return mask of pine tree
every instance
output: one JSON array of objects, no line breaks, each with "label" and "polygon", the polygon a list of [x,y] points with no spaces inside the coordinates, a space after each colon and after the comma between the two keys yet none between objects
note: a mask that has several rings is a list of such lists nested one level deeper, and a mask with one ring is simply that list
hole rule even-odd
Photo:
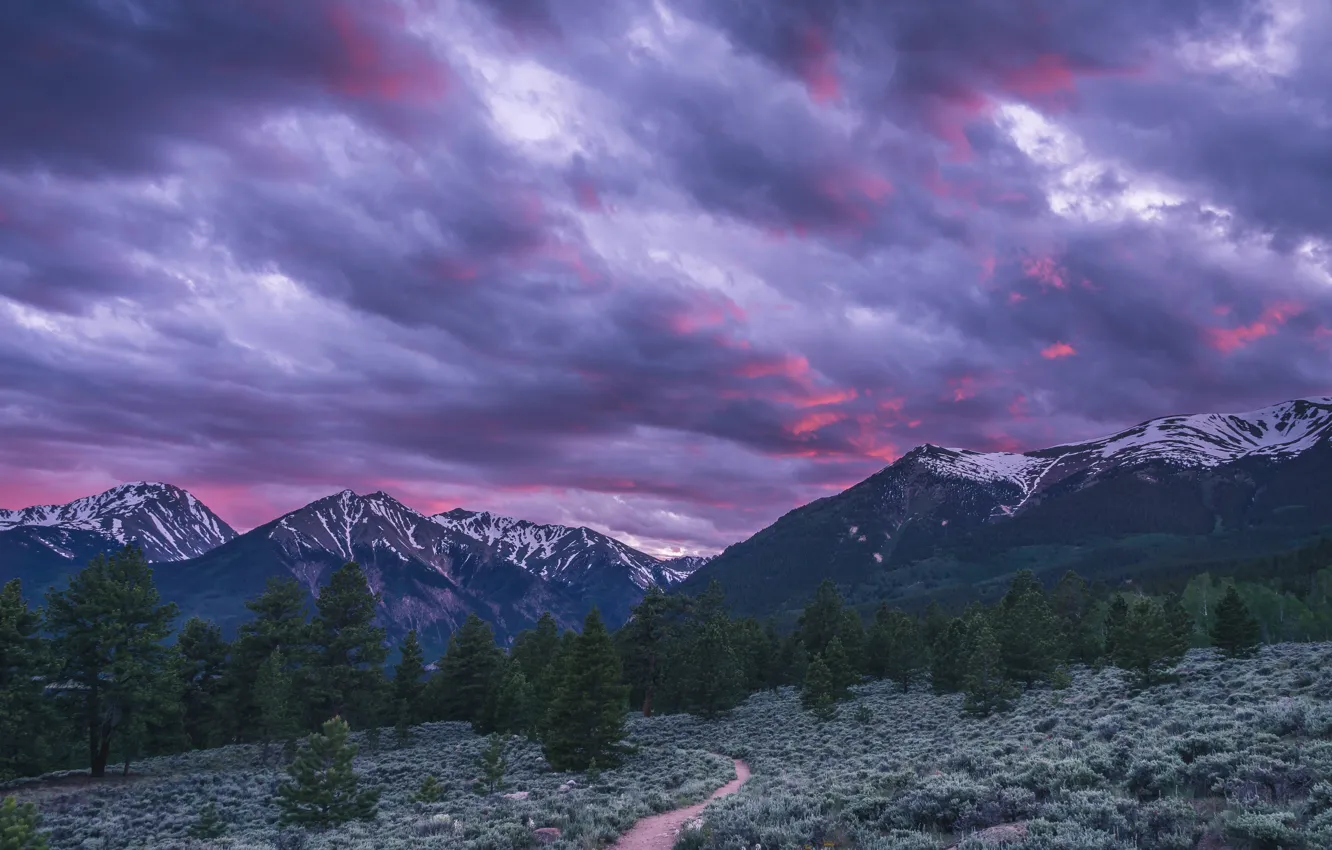
[{"label": "pine tree", "polygon": [[185,624],[178,635],[176,645],[180,654],[183,692],[184,731],[192,748],[202,748],[220,745],[226,739],[223,718],[220,713],[224,675],[226,671],[230,649],[218,624],[192,616]]},{"label": "pine tree", "polygon": [[1015,695],[1015,687],[1006,677],[999,643],[985,615],[974,616],[967,625],[966,664],[963,710],[969,715],[981,717],[1008,710]]},{"label": "pine tree", "polygon": [[876,611],[875,622],[871,629],[869,640],[870,673],[875,676],[891,679],[905,692],[922,671],[926,658],[925,647],[915,620],[901,611],[888,609],[885,603]]},{"label": "pine tree", "polygon": [[1058,624],[1041,585],[1031,570],[1022,570],[1014,576],[1007,592],[993,612],[995,638],[998,640],[1006,678],[1029,687],[1037,682],[1048,681],[1060,660]]},{"label": "pine tree", "polygon": [[863,620],[858,611],[848,608],[843,611],[843,622],[838,634],[843,646],[850,667],[856,675],[856,681],[859,681],[861,675],[866,672],[866,632]]},{"label": "pine tree", "polygon": [[297,725],[292,706],[292,681],[288,671],[285,657],[281,648],[275,648],[260,667],[253,691],[253,698],[258,708],[257,727],[257,738],[263,744],[262,761],[268,763],[272,743],[293,740],[297,731]]},{"label": "pine tree", "polygon": [[439,664],[439,672],[431,678],[427,686],[427,697],[431,719],[469,722],[479,728],[487,725],[486,709],[491,689],[495,683],[503,661],[503,656],[496,644],[492,628],[474,613],[470,613],[458,631],[452,635],[445,653]]},{"label": "pine tree", "polygon": [[543,748],[548,762],[554,770],[585,770],[593,761],[604,766],[616,766],[623,751],[628,687],[621,684],[622,671],[619,657],[597,609],[593,608],[584,621],[582,633],[573,638],[558,667],[562,678],[551,704],[543,732]]},{"label": "pine tree", "polygon": [[356,819],[374,820],[381,791],[376,788],[361,788],[358,775],[352,771],[352,762],[357,748],[348,741],[350,729],[347,723],[337,716],[322,724],[322,732],[311,734],[288,770],[291,780],[278,786],[279,825],[325,828]]},{"label": "pine tree", "polygon": [[1123,594],[1117,594],[1110,603],[1105,620],[1105,635],[1104,644],[1105,656],[1113,661],[1120,653],[1120,645],[1126,638],[1126,631],[1129,614],[1129,606]]},{"label": "pine tree", "polygon": [[1163,605],[1163,613],[1165,617],[1168,631],[1172,639],[1171,652],[1176,653],[1181,657],[1186,654],[1191,645],[1195,626],[1194,620],[1185,607],[1179,594],[1172,593],[1166,599]]},{"label": "pine tree", "polygon": [[0,591],[0,783],[16,777],[41,774],[47,750],[44,732],[49,726],[49,707],[43,697],[42,674],[46,672],[48,653],[40,634],[40,612],[30,610],[22,594],[20,580],[14,579],[7,582]]},{"label": "pine tree", "polygon": [[1063,660],[1069,663],[1094,664],[1102,651],[1101,642],[1093,630],[1092,599],[1086,583],[1076,572],[1068,570],[1051,593],[1050,603],[1057,622]]},{"label": "pine tree", "polygon": [[536,726],[533,711],[535,704],[532,688],[521,668],[517,663],[510,660],[504,666],[504,672],[496,692],[493,726],[499,732],[525,735],[530,737],[534,735]]},{"label": "pine tree", "polygon": [[840,636],[834,636],[828,644],[823,656],[823,660],[832,678],[834,698],[839,701],[850,698],[849,687],[857,682],[859,678],[851,666],[842,645]]},{"label": "pine tree", "polygon": [[39,831],[40,817],[33,803],[19,804],[15,798],[11,796],[4,798],[0,806],[0,850],[47,850],[48,842],[45,834]]},{"label": "pine tree", "polygon": [[663,657],[666,645],[671,635],[672,618],[677,614],[680,606],[677,600],[667,597],[662,589],[654,585],[650,587],[640,602],[631,612],[631,617],[615,636],[621,652],[626,680],[631,687],[630,701],[641,707],[644,716],[651,716],[654,708],[653,699],[663,679],[665,665]]},{"label": "pine tree", "polygon": [[440,802],[443,798],[444,794],[444,788],[433,774],[426,776],[418,790],[414,795],[414,800],[418,802],[428,804]]},{"label": "pine tree", "polygon": [[801,690],[801,705],[823,723],[830,720],[836,715],[837,709],[836,687],[833,675],[821,655],[816,655],[810,661],[807,666]]},{"label": "pine tree", "polygon": [[425,685],[424,655],[418,639],[416,630],[412,629],[406,635],[400,645],[400,659],[395,668],[392,686],[392,696],[395,722],[410,726],[421,722]]},{"label": "pine tree", "polygon": [[70,578],[65,590],[50,589],[46,596],[45,626],[53,636],[53,649],[57,664],[56,680],[71,685],[61,693],[60,703],[87,733],[92,777],[103,777],[114,738],[140,732],[145,715],[153,713],[174,684],[170,679],[170,653],[163,644],[178,609],[173,603],[161,604],[151,571],[139,548],[127,547],[108,558],[99,554],[83,571]]},{"label": "pine tree", "polygon": [[223,678],[222,689],[225,696],[225,714],[229,720],[227,739],[242,741],[261,740],[264,727],[256,691],[260,669],[276,650],[281,650],[284,672],[290,681],[288,712],[294,721],[307,715],[304,704],[297,704],[296,695],[305,693],[310,657],[311,628],[307,620],[305,591],[293,578],[270,578],[263,593],[244,604],[255,616],[240,625],[237,638],[232,645],[231,659]]},{"label": "pine tree", "polygon": [[517,664],[530,686],[531,703],[529,709],[533,732],[538,731],[548,711],[549,702],[557,687],[556,664],[560,649],[560,629],[550,612],[544,612],[533,629],[521,632],[515,639],[510,652],[510,659]]},{"label": "pine tree", "polygon": [[931,650],[931,666],[930,671],[932,688],[936,694],[957,693],[963,689],[966,676],[966,628],[961,618],[953,618],[948,624]]},{"label": "pine tree", "polygon": [[226,833],[226,826],[219,816],[214,802],[208,801],[200,812],[198,820],[188,828],[187,832],[191,837],[202,840],[217,839]]},{"label": "pine tree", "polygon": [[503,788],[503,781],[507,766],[507,760],[505,754],[506,741],[504,736],[498,733],[493,733],[488,738],[487,745],[478,758],[476,764],[481,773],[481,777],[476,784],[476,793],[481,794],[492,793]]},{"label": "pine tree", "polygon": [[1114,640],[1115,653],[1111,662],[1128,674],[1133,687],[1146,687],[1166,680],[1170,671],[1182,660],[1186,650],[1171,627],[1162,606],[1150,598],[1144,596],[1134,601]]},{"label": "pine tree", "polygon": [[817,588],[813,598],[804,610],[799,619],[798,633],[807,653],[811,656],[825,653],[828,644],[835,637],[839,636],[845,624],[843,612],[843,600],[834,583],[829,579],[824,579]]},{"label": "pine tree", "polygon": [[921,619],[919,629],[924,646],[930,651],[943,636],[949,624],[950,620],[937,600],[932,600],[927,607]]},{"label": "pine tree", "polygon": [[1256,654],[1259,645],[1260,629],[1258,622],[1250,613],[1234,584],[1230,584],[1216,609],[1211,635],[1212,644],[1228,658],[1249,657]]},{"label": "pine tree", "polygon": [[696,600],[687,638],[683,643],[680,694],[682,704],[690,712],[706,718],[713,718],[737,705],[743,697],[742,669],[730,642],[730,622],[726,614],[720,583],[713,579],[706,592]]},{"label": "pine tree", "polygon": [[356,562],[349,562],[333,573],[327,585],[321,588],[316,603],[317,615],[311,624],[313,659],[309,692],[312,696],[309,719],[313,721],[318,717],[341,716],[359,728],[376,725],[380,717],[385,688],[383,665],[387,655],[385,630],[373,624],[379,599],[371,590],[365,575]]}]

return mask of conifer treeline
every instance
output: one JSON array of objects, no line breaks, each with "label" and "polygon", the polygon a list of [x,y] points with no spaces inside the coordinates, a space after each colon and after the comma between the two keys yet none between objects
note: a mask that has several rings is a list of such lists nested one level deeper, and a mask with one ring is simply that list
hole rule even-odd
[{"label": "conifer treeline", "polygon": [[[694,598],[650,589],[627,623],[612,636],[594,609],[580,631],[562,630],[548,613],[505,650],[497,646],[490,625],[470,614],[430,672],[414,631],[400,643],[401,660],[388,671],[386,633],[374,623],[377,601],[355,562],[336,570],[308,612],[305,593],[293,579],[273,579],[260,596],[245,603],[252,616],[229,642],[216,624],[191,617],[170,642],[175,606],[161,601],[140,551],[130,548],[98,558],[61,589],[48,590],[43,610],[30,610],[15,579],[0,589],[0,780],[57,769],[90,767],[94,775],[145,756],[237,743],[259,743],[264,759],[338,716],[360,731],[392,726],[401,742],[419,722],[468,721],[480,732],[518,734],[539,740],[555,769],[607,767],[619,759],[627,710],[718,716],[758,690],[797,685],[804,705],[820,717],[830,717],[853,685],[867,678],[889,679],[904,690],[926,681],[937,693],[964,693],[964,710],[980,715],[1004,709],[1021,688],[1066,685],[1070,664],[1121,666],[1138,687],[1161,682],[1191,644],[1207,643],[1181,599],[1094,593],[1071,571],[1048,593],[1029,570],[1017,575],[999,604],[949,617],[936,602],[918,617],[881,605],[868,625],[828,581],[819,587],[791,633],[783,634],[771,623],[729,617],[719,585]],[[1213,643],[1229,654],[1244,655],[1258,645],[1258,625],[1232,586],[1210,617]]]}]

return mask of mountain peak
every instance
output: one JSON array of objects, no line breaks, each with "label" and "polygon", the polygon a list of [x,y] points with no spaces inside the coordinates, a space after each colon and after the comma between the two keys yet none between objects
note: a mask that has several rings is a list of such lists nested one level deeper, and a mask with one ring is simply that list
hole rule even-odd
[{"label": "mountain peak", "polygon": [[183,560],[198,556],[235,537],[237,533],[189,492],[168,483],[138,481],[117,485],[95,495],[78,499],[63,505],[40,505],[14,511],[0,510],[0,531],[29,526],[40,526],[96,532],[121,545],[132,544],[139,546],[148,560],[154,562]]}]

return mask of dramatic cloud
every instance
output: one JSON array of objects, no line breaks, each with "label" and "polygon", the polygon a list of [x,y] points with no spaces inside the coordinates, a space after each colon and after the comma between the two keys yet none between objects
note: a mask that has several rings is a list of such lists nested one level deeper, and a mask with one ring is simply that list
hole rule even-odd
[{"label": "dramatic cloud", "polygon": [[953,3],[727,0],[294,0],[89,2],[0,5],[0,364],[0,507],[65,500],[122,480],[161,479],[189,488],[242,529],[336,489],[385,490],[426,511],[462,506],[598,528],[654,551],[716,551],[802,503],[853,484],[921,442],[1015,451],[1080,439],[1174,412],[1239,409],[1332,390],[1332,54],[1332,9],[1318,2],[969,0]]}]

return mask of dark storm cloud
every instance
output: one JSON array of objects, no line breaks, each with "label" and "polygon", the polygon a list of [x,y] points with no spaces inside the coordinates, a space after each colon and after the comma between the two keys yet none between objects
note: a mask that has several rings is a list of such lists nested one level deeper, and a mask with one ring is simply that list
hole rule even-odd
[{"label": "dark storm cloud", "polygon": [[[922,441],[1012,451],[1084,438],[1161,414],[1246,407],[1332,390],[1328,191],[1326,12],[1311,8],[1293,34],[1271,36],[1292,7],[1233,2],[792,2],[333,2],[156,3],[6,4],[0,15],[0,175],[0,459],[11,507],[124,479],[165,478],[193,489],[242,527],[342,486],[387,490],[427,510],[466,505],[547,520],[590,523],[655,547],[715,548],[749,533],[799,503],[850,485]],[[1258,55],[1237,71],[1215,57]]]}]

